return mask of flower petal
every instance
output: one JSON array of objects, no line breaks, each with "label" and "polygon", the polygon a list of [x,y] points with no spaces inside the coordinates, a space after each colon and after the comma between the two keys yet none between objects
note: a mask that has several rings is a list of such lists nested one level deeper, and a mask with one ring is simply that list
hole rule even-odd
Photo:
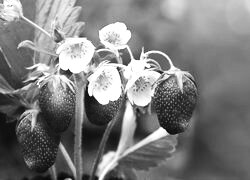
[{"label": "flower petal", "polygon": [[116,50],[125,48],[127,43],[131,37],[131,33],[127,28],[125,24],[120,22],[115,22],[117,23],[110,24],[102,28],[99,32],[99,36],[101,43],[105,45],[107,48],[112,49],[116,49]]},{"label": "flower petal", "polygon": [[[87,72],[89,68],[89,64],[94,54],[95,48],[93,44],[88,40],[85,38],[68,38],[61,44],[60,44],[56,51],[57,54],[59,54],[59,65],[61,69],[65,70],[69,69],[72,73],[79,73],[82,71]],[[61,66],[60,64],[61,61]]]},{"label": "flower petal", "polygon": [[69,70],[73,73],[79,73],[84,70],[84,69],[86,65],[86,64],[83,59],[79,58],[71,58],[71,62],[69,64]]},{"label": "flower petal", "polygon": [[88,78],[89,84],[88,88],[88,92],[90,96],[92,95],[96,98],[98,102],[102,104],[106,104],[110,101],[114,101],[118,99],[120,96],[122,92],[121,87],[121,81],[119,73],[116,67],[105,65],[101,66],[103,67],[98,67],[96,71]]},{"label": "flower petal", "polygon": [[68,65],[71,58],[70,57],[67,52],[63,52],[59,54],[59,66],[61,69],[66,71],[67,70],[68,70],[69,65]]},{"label": "flower petal", "polygon": [[152,88],[153,83],[160,77],[160,74],[158,72],[152,71],[146,71],[144,76],[139,77],[132,86],[132,87],[128,89],[127,94],[128,98],[132,104],[135,104],[142,107],[147,105],[151,102]]},{"label": "flower petal", "polygon": [[6,21],[9,22],[14,21],[20,19],[20,18],[23,14],[22,5],[20,1],[18,0],[3,0],[3,4],[0,4],[0,17],[1,19]]},{"label": "flower petal", "polygon": [[99,89],[94,89],[93,94],[93,95],[98,102],[103,105],[105,105],[109,103],[109,99],[108,96],[104,95],[102,91]]}]

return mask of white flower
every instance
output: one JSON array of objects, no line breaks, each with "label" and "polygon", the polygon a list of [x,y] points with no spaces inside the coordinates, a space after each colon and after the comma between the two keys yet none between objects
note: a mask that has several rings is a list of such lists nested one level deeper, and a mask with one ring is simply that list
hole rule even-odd
[{"label": "white flower", "polygon": [[153,94],[153,90],[152,86],[160,76],[160,73],[157,72],[149,69],[145,69],[145,68],[149,68],[149,64],[147,64],[145,60],[132,60],[130,64],[128,66],[124,73],[124,75],[128,80],[125,90],[126,90],[129,101],[133,104],[143,107],[147,105],[151,102],[151,99]]},{"label": "white flower", "polygon": [[21,16],[23,16],[22,4],[21,3],[19,0],[3,0],[3,4],[0,4],[0,19],[1,19],[8,22],[19,20]]},{"label": "white flower", "polygon": [[117,23],[110,24],[102,28],[99,32],[99,36],[101,43],[107,47],[107,48],[115,50],[123,49],[125,48],[127,43],[130,39],[131,37],[131,33],[127,28],[125,24],[120,22],[115,22]]},{"label": "white flower", "polygon": [[109,64],[100,64],[95,71],[88,79],[89,83],[88,88],[88,92],[89,96],[94,96],[97,101],[101,104],[104,105],[109,103],[109,101],[114,101],[118,100],[122,93],[122,86],[119,71],[118,73],[117,67],[113,66]]},{"label": "white flower", "polygon": [[69,70],[73,73],[79,73],[83,71],[86,73],[89,67],[89,64],[94,54],[95,48],[93,44],[88,40],[85,38],[66,38],[64,42],[57,48],[56,53],[57,54],[59,54],[59,67],[64,70]]}]

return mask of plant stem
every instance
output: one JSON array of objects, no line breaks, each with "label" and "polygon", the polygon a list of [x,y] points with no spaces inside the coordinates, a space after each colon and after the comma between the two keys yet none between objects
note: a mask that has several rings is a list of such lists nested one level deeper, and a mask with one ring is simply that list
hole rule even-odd
[{"label": "plant stem", "polygon": [[100,49],[96,50],[97,53],[104,52],[109,52],[115,54],[116,58],[118,64],[123,64],[122,58],[120,56],[118,50],[117,51],[113,51],[109,49]]},{"label": "plant stem", "polygon": [[66,149],[62,143],[60,143],[59,146],[59,148],[64,158],[67,163],[68,166],[72,173],[74,178],[76,178],[76,169],[68,153]]},{"label": "plant stem", "polygon": [[111,120],[113,121],[110,121],[106,129],[105,130],[103,137],[99,146],[97,154],[93,164],[90,176],[90,179],[88,180],[93,180],[98,166],[100,160],[102,156],[105,149],[106,144],[111,131],[115,123],[115,120]]},{"label": "plant stem", "polygon": [[51,177],[52,180],[57,180],[57,175],[55,165],[53,165],[49,170]]},{"label": "plant stem", "polygon": [[30,20],[24,16],[21,16],[21,20],[22,19],[29,24],[35,28],[39,30],[44,33],[44,34],[50,38],[52,38],[50,34],[45,30],[39,26],[35,23]]},{"label": "plant stem", "polygon": [[100,160],[104,152],[106,145],[108,139],[112,129],[116,123],[120,119],[124,112],[125,102],[126,102],[125,99],[127,98],[123,97],[123,99],[119,109],[120,109],[119,113],[117,113],[117,114],[112,121],[110,121],[103,135],[103,137],[99,146],[97,154],[93,164],[92,169],[89,180],[93,180],[98,166]]},{"label": "plant stem", "polygon": [[107,52],[114,53],[112,50],[108,49],[99,49],[95,51],[98,53],[103,52]]},{"label": "plant stem", "polygon": [[127,51],[128,50],[131,60],[135,60],[135,59],[131,50],[129,46],[127,44],[126,47]]},{"label": "plant stem", "polygon": [[82,176],[82,127],[85,109],[84,111],[84,96],[86,84],[84,80],[82,78],[81,74],[75,74],[76,86],[76,100],[75,119],[75,129],[74,148],[74,161],[76,169],[76,180],[81,180]]},{"label": "plant stem", "polygon": [[171,58],[166,54],[160,51],[156,50],[152,50],[147,52],[143,55],[147,57],[148,55],[153,54],[157,54],[161,55],[167,59],[170,66],[170,69],[168,70],[172,70],[177,68],[173,65]]},{"label": "plant stem", "polygon": [[116,152],[116,154],[117,158],[121,154],[129,147],[133,144],[135,131],[137,125],[136,122],[136,113],[132,105],[128,99],[126,102],[126,106],[122,122],[122,126],[120,138],[118,146]]}]

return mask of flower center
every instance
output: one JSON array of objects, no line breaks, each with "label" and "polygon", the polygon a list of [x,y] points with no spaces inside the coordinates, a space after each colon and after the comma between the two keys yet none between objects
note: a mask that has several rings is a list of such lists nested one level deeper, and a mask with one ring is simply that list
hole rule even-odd
[{"label": "flower center", "polygon": [[106,35],[105,41],[110,42],[108,43],[115,44],[116,45],[121,43],[120,39],[120,35],[114,32],[108,32]]},{"label": "flower center", "polygon": [[134,92],[141,92],[145,90],[146,88],[150,86],[150,84],[149,80],[145,77],[141,77],[137,80],[136,80],[135,84],[133,86],[133,88],[132,86]]},{"label": "flower center", "polygon": [[72,59],[77,58],[82,58],[87,52],[86,48],[88,48],[83,44],[85,43],[81,43],[79,44],[74,44],[69,47],[68,52],[70,55]]},{"label": "flower center", "polygon": [[107,90],[110,85],[111,85],[112,78],[113,77],[109,75],[108,72],[104,72],[103,70],[102,74],[99,75],[96,81],[96,83],[99,87],[100,88],[104,89],[102,90]]}]

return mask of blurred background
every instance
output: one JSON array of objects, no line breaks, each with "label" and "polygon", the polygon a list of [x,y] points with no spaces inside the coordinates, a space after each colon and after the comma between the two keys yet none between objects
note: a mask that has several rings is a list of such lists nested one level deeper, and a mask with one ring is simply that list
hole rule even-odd
[{"label": "blurred background", "polygon": [[[84,8],[80,19],[86,22],[86,27],[84,33],[94,44],[98,44],[98,30],[108,24],[118,21],[124,22],[132,32],[132,37],[129,43],[135,55],[138,59],[143,46],[147,50],[160,50],[168,54],[176,66],[193,74],[197,82],[199,90],[199,102],[191,124],[191,128],[186,132],[180,135],[177,150],[173,157],[161,167],[152,169],[148,172],[139,172],[139,179],[163,180],[168,178],[175,180],[250,180],[250,100],[249,96],[250,92],[250,0],[219,0],[215,1],[203,0],[93,0],[86,0],[76,3]],[[9,178],[29,177],[35,175],[26,169],[17,145],[15,134],[15,123],[5,124],[5,116],[1,114],[0,125],[0,179]],[[0,29],[0,46],[9,53],[16,51],[16,45],[23,40],[32,38],[33,30],[23,23],[16,23]],[[21,50],[16,53],[16,58],[10,60],[13,72],[5,71],[6,62],[0,60],[0,72],[15,87],[19,86],[19,80],[23,78],[27,72],[23,69],[31,63],[26,59],[29,55],[27,50]],[[90,161],[94,154],[104,129],[99,129],[98,134],[86,128],[86,135],[83,140],[88,147],[85,151],[89,154],[85,169],[89,171]],[[35,0],[23,0],[24,14],[32,20],[35,16]],[[65,144],[67,148],[71,149],[70,139],[74,136],[70,130],[65,135]],[[154,56],[165,69],[169,68],[167,62],[160,57]],[[116,144],[119,135],[114,132],[115,136],[110,141],[111,147]],[[140,123],[141,132],[149,132],[151,128]],[[14,37],[16,33],[22,33],[22,36]],[[90,145],[89,138],[93,138]]]}]

